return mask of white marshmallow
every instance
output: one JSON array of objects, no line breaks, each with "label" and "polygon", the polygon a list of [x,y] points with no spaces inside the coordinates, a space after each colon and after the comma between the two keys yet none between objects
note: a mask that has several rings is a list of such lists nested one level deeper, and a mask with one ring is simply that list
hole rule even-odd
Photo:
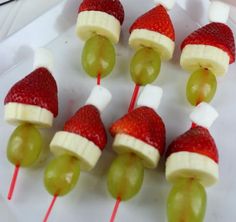
[{"label": "white marshmallow", "polygon": [[229,17],[230,10],[230,6],[226,3],[219,1],[212,1],[210,6],[209,9],[209,19],[212,23],[213,22],[227,23],[227,21]]},{"label": "white marshmallow", "polygon": [[167,10],[171,10],[174,6],[175,2],[175,0],[154,0],[154,4],[156,5],[160,5],[159,4],[166,8]]},{"label": "white marshmallow", "polygon": [[90,95],[86,102],[86,105],[90,104],[93,105],[101,112],[105,109],[110,102],[112,98],[112,96],[109,90],[101,86],[95,86],[92,90]]},{"label": "white marshmallow", "polygon": [[142,92],[139,97],[137,103],[138,106],[146,106],[151,108],[155,110],[157,110],[160,104],[163,93],[163,89],[157,86],[149,85],[149,84],[144,87]]},{"label": "white marshmallow", "polygon": [[37,69],[38,68],[43,67],[47,69],[52,73],[53,73],[54,66],[54,62],[52,54],[50,51],[44,48],[39,48],[35,50],[34,58],[33,69]]},{"label": "white marshmallow", "polygon": [[210,105],[208,103],[202,102],[196,107],[195,107],[193,111],[190,115],[190,119],[195,123],[198,125],[207,128],[208,130],[216,119],[217,119],[219,115],[217,111]]}]

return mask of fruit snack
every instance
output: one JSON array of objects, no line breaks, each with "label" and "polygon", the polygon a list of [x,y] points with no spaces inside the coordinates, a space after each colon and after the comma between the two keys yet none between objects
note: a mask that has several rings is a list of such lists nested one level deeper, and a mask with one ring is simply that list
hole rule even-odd
[{"label": "fruit snack", "polygon": [[217,1],[211,3],[209,11],[209,18],[211,22],[205,26],[197,30],[185,38],[181,46],[182,52],[180,62],[182,68],[192,73],[187,83],[186,92],[188,102],[195,107],[190,115],[192,125],[189,130],[174,140],[170,145],[167,152],[166,167],[166,178],[173,186],[168,197],[167,206],[168,222],[178,222],[182,221],[191,222],[203,222],[205,216],[207,197],[205,187],[214,185],[219,179],[219,162],[218,151],[214,140],[209,131],[212,124],[218,116],[217,112],[209,103],[213,98],[215,94],[217,86],[217,77],[223,75],[227,72],[229,64],[235,62],[235,44],[232,31],[226,23],[229,15],[229,7],[227,4]]}]

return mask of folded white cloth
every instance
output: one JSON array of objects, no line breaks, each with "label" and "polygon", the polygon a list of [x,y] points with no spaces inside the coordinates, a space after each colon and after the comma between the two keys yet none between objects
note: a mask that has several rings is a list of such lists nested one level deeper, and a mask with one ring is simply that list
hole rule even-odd
[{"label": "folded white cloth", "polygon": [[[0,7],[0,40],[1,40],[15,32],[23,27],[29,23],[55,5],[62,0],[49,0],[51,1],[45,0],[18,0],[5,5],[4,5]],[[0,0],[0,3],[6,1],[4,0]]]}]

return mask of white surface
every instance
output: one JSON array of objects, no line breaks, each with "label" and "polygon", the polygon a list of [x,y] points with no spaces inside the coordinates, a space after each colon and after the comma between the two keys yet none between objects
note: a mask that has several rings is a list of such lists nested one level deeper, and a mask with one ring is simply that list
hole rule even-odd
[{"label": "white surface", "polygon": [[212,1],[209,8],[209,20],[212,22],[216,22],[227,23],[229,17],[230,9],[230,5],[229,5],[226,3],[218,1]]},{"label": "white surface", "polygon": [[89,97],[86,102],[86,104],[90,104],[95,106],[101,112],[103,112],[112,100],[112,96],[109,90],[104,87],[100,86],[95,86],[92,90]]},{"label": "white surface", "polygon": [[194,108],[190,115],[190,119],[195,123],[198,125],[209,129],[218,117],[219,115],[217,111],[216,111],[214,107],[207,103],[203,102],[198,105],[198,106]]},{"label": "white surface", "polygon": [[[2,55],[9,56],[10,60],[14,57],[20,59],[15,55],[20,52],[18,47],[14,52],[13,48],[21,42],[31,52],[31,46],[45,45],[49,34],[49,42],[59,34],[58,29],[65,30],[64,34],[46,46],[54,52],[56,65],[55,76],[59,86],[60,112],[52,131],[44,129],[45,149],[56,131],[61,130],[66,119],[74,113],[86,100],[96,81],[85,74],[80,64],[80,57],[83,44],[75,35],[75,26],[67,30],[76,20],[76,15],[73,22],[73,10],[68,5],[57,9],[57,14],[48,14],[34,22],[41,28],[56,18],[52,24],[54,28],[48,29],[40,35],[31,32],[34,27],[27,27],[4,43],[6,48],[1,45],[0,54],[5,48],[5,54],[1,54],[1,69],[7,59]],[[206,222],[234,222],[236,215],[234,208],[236,196],[236,183],[235,170],[236,166],[235,155],[236,105],[233,97],[236,93],[235,84],[236,80],[235,69],[235,64],[230,66],[229,73],[223,78],[219,78],[218,90],[212,104],[220,114],[219,118],[211,129],[213,135],[219,148],[221,178],[219,183],[208,190],[208,202]],[[45,162],[39,167],[28,170],[21,169],[14,197],[11,202],[5,201],[13,169],[6,159],[6,149],[7,141],[14,128],[6,123],[1,118],[0,123],[1,138],[0,143],[0,194],[4,197],[0,199],[1,208],[6,210],[1,216],[1,220],[9,222],[41,222],[51,199],[43,186],[43,170],[46,164]],[[82,221],[96,222],[101,221],[108,221],[115,202],[107,192],[105,175],[114,155],[111,149],[111,140],[109,136],[109,143],[95,169],[90,173],[82,173],[78,184],[72,193],[63,198],[59,198],[51,215],[49,222]],[[185,93],[186,82],[189,76],[179,66],[180,51],[179,46],[182,39],[197,27],[196,23],[182,10],[176,5],[170,13],[175,25],[177,37],[177,45],[173,60],[167,63],[163,63],[160,75],[156,83],[164,89],[163,100],[158,112],[163,117],[167,130],[167,145],[178,135],[186,131],[191,125],[188,117],[193,108],[187,104]],[[121,42],[117,47],[117,65],[111,76],[105,79],[102,84],[108,88],[114,96],[112,103],[102,115],[107,127],[116,119],[120,117],[127,111],[133,88],[129,74],[129,61],[134,51],[128,47],[128,28],[137,16],[151,8],[153,2],[142,1],[142,5],[137,4],[137,0],[123,0],[126,12],[126,18],[121,37]],[[166,218],[166,199],[171,186],[166,182],[164,174],[164,165],[162,161],[157,170],[149,170],[145,171],[144,185],[139,195],[129,202],[122,203],[119,209],[116,222],[132,221],[139,222],[163,222]],[[11,85],[31,71],[32,63],[32,53],[27,53],[28,58],[10,70],[6,73],[0,75],[1,92],[0,96],[1,102]],[[0,110],[0,114],[3,118],[3,104]],[[32,41],[23,38],[29,36]],[[20,61],[14,59],[14,64]],[[12,219],[6,219],[8,214]]]},{"label": "white surface", "polygon": [[[49,0],[51,1],[45,0],[18,0],[18,1],[10,3],[0,7],[0,40],[3,39],[12,34],[29,23],[36,18],[52,7],[58,3],[63,0]],[[0,2],[4,2],[8,0],[2,0],[4,1],[0,1]]]},{"label": "white surface", "polygon": [[147,84],[143,89],[137,101],[137,106],[146,106],[151,108],[157,111],[158,108],[161,102],[162,97],[163,93],[163,92],[162,88],[157,86]]}]

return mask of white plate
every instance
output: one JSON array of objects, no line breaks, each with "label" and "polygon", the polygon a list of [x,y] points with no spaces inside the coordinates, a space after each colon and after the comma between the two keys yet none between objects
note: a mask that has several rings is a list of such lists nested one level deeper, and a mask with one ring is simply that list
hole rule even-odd
[{"label": "white plate", "polygon": [[[236,77],[234,63],[225,78],[219,79],[217,93],[212,104],[219,111],[220,117],[210,130],[219,148],[220,156],[220,163],[221,179],[219,184],[208,189],[208,205],[206,221],[213,222],[232,222],[236,217],[236,213],[233,206],[236,198],[236,180],[235,173],[236,163],[235,158],[236,152],[235,148],[236,140],[235,134],[236,128],[236,105],[234,101]],[[32,169],[21,169],[12,202],[5,201],[14,167],[6,160],[6,147],[8,138],[14,128],[6,123],[1,118],[0,123],[1,138],[0,143],[0,195],[0,208],[1,221],[14,222],[41,222],[52,198],[43,187],[43,171],[46,161],[39,167]],[[82,173],[78,184],[72,193],[63,198],[58,198],[49,221],[56,222],[75,221],[104,222],[109,220],[115,201],[108,195],[106,184],[106,173],[114,155],[111,149],[111,137],[109,143],[95,169],[90,173]],[[55,131],[61,129],[66,119],[75,112],[77,108],[83,105],[95,83],[95,79],[89,78],[81,68],[80,59],[83,43],[75,35],[74,26],[47,46],[55,55],[56,67],[55,77],[59,87],[60,109],[59,117],[55,121],[53,130],[45,131],[49,139]],[[164,88],[164,96],[158,112],[166,122],[168,143],[177,136],[187,130],[190,126],[189,114],[192,109],[187,103],[185,95],[185,88],[188,75],[179,66],[179,58],[180,54],[179,45],[185,36],[198,27],[181,8],[176,5],[171,14],[176,30],[177,44],[174,59],[170,62],[163,64],[160,75],[156,83]],[[137,0],[123,1],[126,11],[126,18],[120,43],[117,47],[117,65],[111,76],[102,81],[103,85],[110,89],[113,95],[113,102],[102,115],[107,128],[116,119],[126,113],[133,88],[133,84],[130,79],[129,72],[129,61],[134,51],[127,46],[128,35],[128,28],[137,16],[151,8],[153,1],[137,4]],[[132,200],[121,204],[117,217],[117,222],[131,221],[142,222],[162,222],[166,220],[166,200],[170,187],[164,178],[164,166],[163,161],[157,170],[147,170],[141,192]],[[32,60],[28,59],[14,67],[0,77],[1,91],[0,98],[2,102],[11,85],[31,71]],[[0,110],[0,116],[3,116],[3,104]],[[1,212],[4,208],[5,214]]]}]

